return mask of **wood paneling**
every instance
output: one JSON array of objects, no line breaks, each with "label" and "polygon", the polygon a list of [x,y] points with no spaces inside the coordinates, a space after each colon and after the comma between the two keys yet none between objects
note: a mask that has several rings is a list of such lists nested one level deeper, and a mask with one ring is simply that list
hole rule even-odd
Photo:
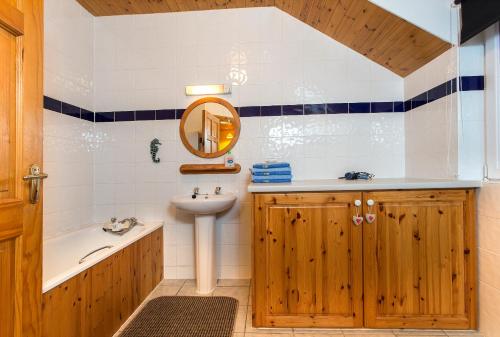
[{"label": "wood paneling", "polygon": [[16,292],[16,240],[6,240],[4,241],[0,241],[0,264],[2,267],[2,275],[0,278],[0,297],[2,306],[2,310],[0,310],[0,323],[0,336],[14,336],[15,322],[13,319],[13,310],[16,304],[16,300],[15,296]]},{"label": "wood paneling", "polygon": [[254,326],[291,327],[361,327],[363,322],[362,295],[362,226],[354,226],[352,218],[355,213],[353,204],[355,199],[361,199],[361,193],[316,193],[259,195],[255,195],[254,259],[253,268],[254,274],[253,308]]},{"label": "wood paneling", "polygon": [[15,7],[15,2],[10,4],[7,2],[2,2],[0,5],[0,27],[8,31],[15,36],[19,36],[23,35],[24,29],[24,15],[20,10]]},{"label": "wood paneling", "polygon": [[[105,337],[112,336],[163,278],[163,229],[161,228],[127,247],[53,289],[43,295],[43,337]],[[65,320],[59,320],[63,315]]]},{"label": "wood paneling", "polygon": [[78,0],[89,12],[96,16],[155,13],[233,8],[275,6],[325,34],[401,76],[406,76],[432,60],[450,48],[450,44],[366,0],[231,0],[224,1],[210,0],[201,1],[195,0],[177,1],[173,0],[155,1],[131,0]]},{"label": "wood paneling", "polygon": [[455,190],[443,191],[418,191],[372,192],[363,194],[365,200],[371,199],[375,201],[376,222],[364,226],[365,322],[367,327],[380,328],[458,328],[462,329],[475,328],[474,318],[475,296],[475,266],[469,258],[474,248],[473,237],[474,219],[471,217],[474,191]]},{"label": "wood paneling", "polygon": [[125,15],[132,14],[141,14],[203,10],[225,9],[232,8],[257,7],[274,6],[275,0],[227,0],[223,1],[213,0],[184,0],[180,1],[176,0],[163,0],[155,1],[133,0],[76,0],[92,14],[96,16]]},{"label": "wood paneling", "polygon": [[30,203],[28,191],[21,178],[32,163],[42,163],[42,79],[43,61],[42,57],[43,25],[43,9],[41,0],[7,0],[0,2],[0,188],[0,336],[19,337],[39,337],[41,330],[41,259],[42,207],[41,203],[34,205]]}]

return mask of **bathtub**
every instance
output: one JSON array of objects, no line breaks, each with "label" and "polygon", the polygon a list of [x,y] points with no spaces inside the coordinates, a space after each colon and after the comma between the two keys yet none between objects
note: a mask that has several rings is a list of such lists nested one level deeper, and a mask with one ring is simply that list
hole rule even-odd
[{"label": "bathtub", "polygon": [[[44,241],[43,246],[43,283],[42,287],[43,293],[45,293],[78,274],[110,256],[129,245],[153,232],[164,225],[161,223],[150,223],[143,226],[135,226],[133,229],[121,236],[102,231],[101,225],[84,229],[59,237]],[[82,258],[93,251],[107,246],[110,247],[99,250],[85,258],[79,263]]]}]

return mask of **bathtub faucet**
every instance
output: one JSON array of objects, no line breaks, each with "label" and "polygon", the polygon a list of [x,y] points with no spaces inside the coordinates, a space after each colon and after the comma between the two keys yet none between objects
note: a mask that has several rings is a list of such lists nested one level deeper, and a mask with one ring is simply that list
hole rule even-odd
[{"label": "bathtub faucet", "polygon": [[127,232],[137,225],[143,225],[142,223],[138,222],[136,218],[134,217],[130,217],[132,218],[126,218],[122,220],[117,222],[116,218],[112,218],[110,223],[106,224],[103,225],[103,229],[104,231],[116,234],[121,235]]},{"label": "bathtub faucet", "polygon": [[118,222],[122,224],[128,222],[129,222],[130,226],[131,227],[132,227],[139,224],[136,218],[134,217],[130,217],[132,218],[126,218]]}]

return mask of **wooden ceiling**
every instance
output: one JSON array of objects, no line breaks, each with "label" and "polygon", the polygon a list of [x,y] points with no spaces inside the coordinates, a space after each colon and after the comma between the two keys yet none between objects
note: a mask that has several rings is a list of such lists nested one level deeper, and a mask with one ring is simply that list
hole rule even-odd
[{"label": "wooden ceiling", "polygon": [[418,69],[450,48],[450,44],[383,9],[366,0],[76,0],[84,7],[95,16],[101,16],[154,13],[219,9],[274,6],[284,11],[370,59],[403,77]]}]

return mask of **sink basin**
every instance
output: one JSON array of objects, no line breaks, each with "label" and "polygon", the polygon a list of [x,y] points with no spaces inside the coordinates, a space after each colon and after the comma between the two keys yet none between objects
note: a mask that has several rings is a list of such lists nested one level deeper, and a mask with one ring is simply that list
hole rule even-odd
[{"label": "sink basin", "polygon": [[193,199],[191,195],[183,196],[178,196],[173,198],[172,202],[177,208],[190,213],[197,215],[209,215],[218,213],[226,210],[232,207],[236,199],[235,195],[230,193],[217,195],[216,194],[204,195],[197,195],[197,197]]},{"label": "sink basin", "polygon": [[229,193],[223,194],[198,194],[195,199],[190,195],[185,195],[174,197],[171,201],[173,205],[180,210],[193,214],[195,217],[195,238],[196,260],[196,280],[197,287],[196,289],[199,294],[210,294],[215,288],[217,282],[215,242],[215,222],[217,213],[225,211],[232,207],[236,200],[236,195]]}]

